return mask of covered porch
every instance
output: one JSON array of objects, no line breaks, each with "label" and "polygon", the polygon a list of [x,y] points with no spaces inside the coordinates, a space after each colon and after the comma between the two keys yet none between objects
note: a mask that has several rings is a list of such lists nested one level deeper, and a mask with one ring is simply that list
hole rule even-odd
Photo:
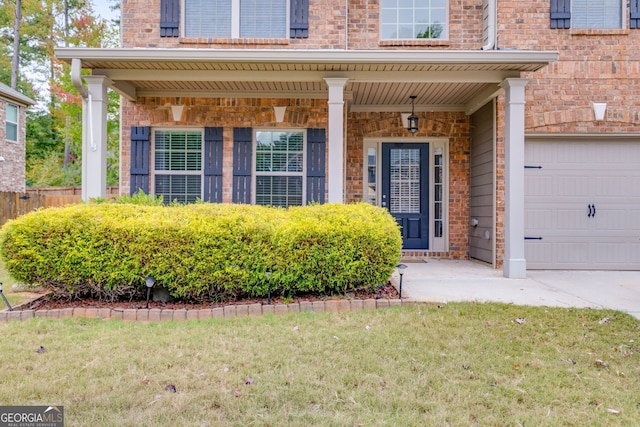
[{"label": "covered porch", "polygon": [[[493,206],[496,231],[491,240],[498,254],[493,264],[502,265],[506,277],[523,277],[527,274],[524,253],[524,93],[527,81],[522,73],[536,71],[556,59],[557,53],[533,51],[477,51],[407,50],[402,51],[264,50],[236,49],[214,50],[196,49],[99,49],[65,48],[56,50],[57,57],[71,63],[73,81],[83,99],[83,199],[102,197],[106,194],[106,92],[109,87],[123,96],[123,134],[129,132],[126,125],[177,126],[209,125],[195,105],[208,99],[250,100],[253,116],[244,118],[244,124],[250,126],[280,126],[310,126],[326,129],[325,201],[335,203],[366,200],[367,146],[379,148],[375,166],[382,167],[383,150],[404,149],[414,142],[427,144],[426,152],[432,155],[437,147],[449,163],[467,155],[470,149],[469,117],[496,99],[500,100],[491,119],[494,124],[504,120],[504,127],[493,126],[495,147],[504,147],[504,158],[495,150],[497,175],[504,176],[504,192],[496,180],[493,185],[499,205]],[[457,176],[448,176],[445,188],[456,180],[465,181],[458,191],[461,202],[454,207],[457,217],[450,221],[452,213],[445,197],[444,222],[445,237],[453,235],[453,226],[462,237],[443,241],[443,253],[455,246],[465,254],[464,234],[470,220],[467,199],[472,178],[462,166]],[[121,136],[121,182],[123,188],[129,188],[130,147]],[[401,116],[412,111],[410,96],[415,96],[414,114],[418,117],[418,130],[414,133],[407,130]],[[243,119],[233,114],[235,103],[216,102],[216,107],[241,125]],[[461,129],[459,149],[448,145],[450,128]],[[374,203],[387,208],[383,185],[376,185]],[[319,100],[326,105],[317,109],[314,104],[303,110],[294,107],[305,100]],[[137,123],[132,111],[146,110]],[[222,126],[227,124],[221,114],[214,119]],[[429,209],[427,219],[433,223],[433,209]],[[82,69],[92,71],[90,76],[81,76]],[[376,184],[384,177],[380,171]],[[222,181],[230,180],[223,172]]]}]

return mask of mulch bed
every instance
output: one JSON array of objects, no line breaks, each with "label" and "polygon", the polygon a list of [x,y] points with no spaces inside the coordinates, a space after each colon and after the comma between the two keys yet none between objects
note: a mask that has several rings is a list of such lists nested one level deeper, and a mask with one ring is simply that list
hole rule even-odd
[{"label": "mulch bed", "polygon": [[[146,300],[131,300],[111,302],[97,299],[55,299],[50,295],[45,295],[29,303],[13,308],[17,310],[43,310],[73,308],[100,308],[139,309],[146,308]],[[270,301],[271,305],[342,299],[398,299],[398,292],[390,282],[383,286],[362,288],[344,295],[330,296],[311,294],[300,295],[292,298],[284,298],[277,296],[272,297]],[[222,307],[230,305],[251,304],[269,304],[268,298],[245,298],[211,303],[201,303],[187,302],[175,300],[170,302],[149,301],[149,309],[185,309],[189,310]]]}]

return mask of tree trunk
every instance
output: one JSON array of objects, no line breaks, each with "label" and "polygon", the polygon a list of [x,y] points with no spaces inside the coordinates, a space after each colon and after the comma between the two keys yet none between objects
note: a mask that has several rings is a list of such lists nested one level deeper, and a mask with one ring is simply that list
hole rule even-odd
[{"label": "tree trunk", "polygon": [[13,55],[12,60],[11,89],[16,89],[19,69],[19,52],[20,34],[21,12],[21,0],[16,0],[15,18],[14,25]]}]

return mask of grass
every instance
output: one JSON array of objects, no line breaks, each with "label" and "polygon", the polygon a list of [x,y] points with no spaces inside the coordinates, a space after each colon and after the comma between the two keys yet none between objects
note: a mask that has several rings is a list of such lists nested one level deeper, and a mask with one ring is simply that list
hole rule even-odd
[{"label": "grass", "polygon": [[[5,296],[11,305],[11,306],[15,306],[30,299],[33,295],[29,293],[14,292],[11,287],[18,282],[6,271],[1,257],[0,259],[0,282],[2,285],[2,290]],[[0,311],[7,308],[3,300],[0,300]]]},{"label": "grass", "polygon": [[[528,307],[497,304],[458,303],[443,305],[426,305],[344,313],[304,313],[280,316],[155,323],[129,323],[116,320],[35,318],[28,321],[0,324],[0,401],[4,405],[65,405],[65,425],[72,426],[439,426],[635,426],[640,415],[640,323],[628,315],[613,311]],[[47,352],[35,352],[42,345]],[[165,389],[172,384],[177,392]]]}]

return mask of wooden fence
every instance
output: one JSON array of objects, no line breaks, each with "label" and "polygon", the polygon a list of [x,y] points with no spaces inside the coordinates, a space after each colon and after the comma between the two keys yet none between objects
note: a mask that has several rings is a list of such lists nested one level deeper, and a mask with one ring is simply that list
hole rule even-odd
[{"label": "wooden fence", "polygon": [[[7,221],[35,210],[39,208],[54,207],[62,206],[81,202],[81,187],[43,187],[41,188],[28,188],[25,193],[11,192],[0,192],[0,227]],[[119,186],[111,186],[107,188],[107,194],[110,196],[118,195],[119,190]]]}]

